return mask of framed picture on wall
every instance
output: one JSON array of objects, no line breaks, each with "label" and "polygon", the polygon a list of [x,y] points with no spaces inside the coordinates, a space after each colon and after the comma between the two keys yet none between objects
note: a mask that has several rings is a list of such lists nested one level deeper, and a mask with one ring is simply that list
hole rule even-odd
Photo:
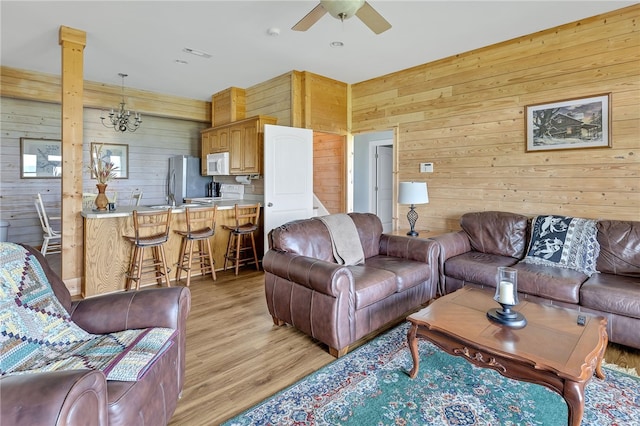
[{"label": "framed picture on wall", "polygon": [[611,116],[610,105],[611,93],[587,97],[526,106],[526,151],[529,152],[565,149],[611,147]]},{"label": "framed picture on wall", "polygon": [[60,178],[62,174],[62,160],[61,141],[52,139],[36,139],[24,137],[20,139],[20,146],[21,150],[20,157],[20,178]]},{"label": "framed picture on wall", "polygon": [[[114,171],[115,179],[128,179],[128,145],[124,144],[111,144],[95,142],[91,142],[91,156],[97,149],[101,149],[101,156],[100,161],[105,162],[113,163],[116,168]],[[93,158],[91,159],[92,163],[97,159]],[[96,178],[95,177],[92,173],[92,178]]]}]

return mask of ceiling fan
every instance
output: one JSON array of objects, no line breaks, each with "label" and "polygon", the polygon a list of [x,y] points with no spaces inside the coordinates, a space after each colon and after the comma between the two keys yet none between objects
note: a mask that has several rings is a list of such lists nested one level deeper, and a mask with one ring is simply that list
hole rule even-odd
[{"label": "ceiling fan", "polygon": [[298,31],[306,31],[322,17],[328,12],[333,17],[342,21],[350,18],[355,15],[377,35],[391,28],[391,24],[381,15],[367,2],[363,0],[321,0],[319,4],[297,23],[292,29]]}]

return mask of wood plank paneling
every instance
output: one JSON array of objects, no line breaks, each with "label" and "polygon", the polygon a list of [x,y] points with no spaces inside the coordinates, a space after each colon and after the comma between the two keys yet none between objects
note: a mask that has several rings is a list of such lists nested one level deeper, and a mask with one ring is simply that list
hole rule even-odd
[{"label": "wood plank paneling", "polygon": [[[60,104],[6,98],[0,99],[0,125],[2,129],[0,148],[0,219],[9,221],[8,240],[40,246],[42,242],[42,234],[33,202],[33,198],[38,191],[42,194],[46,208],[51,210],[53,215],[59,216],[61,205],[61,179],[20,179],[20,137],[52,139],[61,139],[60,123],[61,109]],[[100,110],[84,108],[83,164],[88,164],[90,144],[94,142],[125,144],[129,146],[129,179],[115,179],[109,185],[109,190],[119,193],[117,203],[126,203],[132,190],[143,190],[143,204],[163,204],[165,200],[166,176],[168,168],[167,159],[173,155],[200,155],[200,130],[205,127],[205,123],[148,116],[137,133],[121,133],[105,127],[100,123]],[[82,192],[96,193],[96,181],[91,179],[87,170],[82,170]]]},{"label": "wood plank paneling", "polygon": [[322,133],[314,132],[313,155],[313,183],[314,193],[323,204],[326,209],[332,214],[346,212],[346,170],[345,166],[346,152],[346,144],[343,136],[334,134]]},{"label": "wood plank paneling", "polygon": [[[125,92],[127,107],[143,114],[143,119],[147,119],[146,115],[191,120],[210,124],[211,116],[211,103],[197,100],[145,91],[127,87]],[[59,76],[24,70],[20,70],[2,66],[0,70],[0,96],[10,98],[57,103],[61,102],[61,88]],[[106,106],[118,106],[122,99],[122,85],[110,85],[96,82],[84,81],[83,104],[85,108],[95,108],[100,109]]]},{"label": "wood plank paneling", "polygon": [[291,73],[286,73],[246,89],[246,117],[261,115],[276,117],[278,125],[287,126],[292,126],[291,116],[292,110],[291,98],[292,94],[291,89]]},{"label": "wood plank paneling", "polygon": [[[357,133],[386,130],[397,126],[398,181],[419,180],[428,181],[430,203],[416,207],[423,227],[432,230],[459,230],[459,217],[467,211],[506,210],[530,215],[550,213],[595,218],[640,220],[640,69],[640,33],[637,26],[640,15],[640,4],[458,55],[352,85],[352,132]],[[612,148],[582,149],[526,153],[524,115],[526,105],[587,96],[601,93],[612,93]],[[434,173],[417,173],[419,162],[434,162]]]}]

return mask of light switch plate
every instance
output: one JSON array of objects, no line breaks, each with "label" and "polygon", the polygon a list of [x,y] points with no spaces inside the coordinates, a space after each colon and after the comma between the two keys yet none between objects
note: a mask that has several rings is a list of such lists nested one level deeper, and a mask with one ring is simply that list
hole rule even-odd
[{"label": "light switch plate", "polygon": [[429,163],[420,163],[420,172],[423,173],[432,173],[433,171],[433,163]]}]

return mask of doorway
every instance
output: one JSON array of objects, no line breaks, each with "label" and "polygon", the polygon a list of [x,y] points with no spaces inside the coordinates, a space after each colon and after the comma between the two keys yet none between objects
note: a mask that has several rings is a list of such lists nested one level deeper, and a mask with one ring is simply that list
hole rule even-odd
[{"label": "doorway", "polygon": [[354,156],[353,201],[354,211],[374,213],[379,216],[383,224],[383,232],[390,232],[393,228],[393,208],[394,204],[393,197],[393,151],[394,135],[393,130],[389,131],[358,135],[354,135]]}]

